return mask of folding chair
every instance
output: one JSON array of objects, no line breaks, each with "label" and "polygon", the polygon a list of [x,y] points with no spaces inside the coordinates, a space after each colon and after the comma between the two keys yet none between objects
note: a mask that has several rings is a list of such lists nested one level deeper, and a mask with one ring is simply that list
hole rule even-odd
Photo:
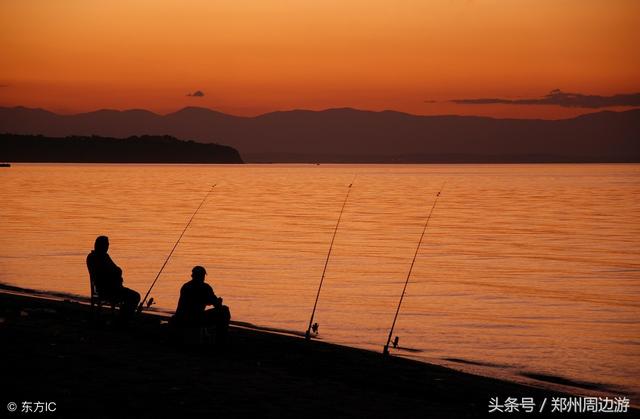
[{"label": "folding chair", "polygon": [[98,293],[97,288],[93,279],[90,274],[90,301],[91,311],[96,319],[100,317],[102,310],[102,305],[107,305],[111,307],[111,316],[115,315],[116,307],[118,304],[112,300],[100,297]]}]

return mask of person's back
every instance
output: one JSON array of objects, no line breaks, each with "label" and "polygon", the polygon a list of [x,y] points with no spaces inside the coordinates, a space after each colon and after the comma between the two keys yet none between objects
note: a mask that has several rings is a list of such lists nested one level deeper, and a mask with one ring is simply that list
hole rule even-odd
[{"label": "person's back", "polygon": [[185,324],[189,323],[193,324],[201,322],[207,305],[217,305],[218,300],[211,286],[204,282],[193,279],[183,285],[180,292],[180,296],[175,315],[177,321]]},{"label": "person's back", "polygon": [[104,236],[98,236],[95,241],[94,250],[89,253],[86,259],[87,266],[92,283],[94,284],[99,297],[107,300],[115,304],[120,304],[121,320],[125,320],[129,318],[133,315],[140,300],[140,295],[135,291],[123,286],[122,269],[117,266],[108,254],[109,244],[108,237]]},{"label": "person's back", "polygon": [[[222,304],[223,299],[216,296],[211,286],[205,282],[206,270],[201,266],[195,266],[192,270],[192,279],[183,285],[180,292],[180,296],[174,319],[174,325],[180,329],[186,329],[194,327],[207,327],[215,326],[216,334],[216,343],[221,345],[226,339],[230,318],[230,311],[228,307]],[[214,305],[213,309],[206,310],[207,305]]]},{"label": "person's back", "polygon": [[100,236],[96,241],[95,248],[88,255],[86,259],[87,267],[92,281],[96,288],[98,293],[101,297],[108,298],[116,294],[119,288],[122,287],[122,270],[112,260],[108,254],[108,239],[104,236]]}]

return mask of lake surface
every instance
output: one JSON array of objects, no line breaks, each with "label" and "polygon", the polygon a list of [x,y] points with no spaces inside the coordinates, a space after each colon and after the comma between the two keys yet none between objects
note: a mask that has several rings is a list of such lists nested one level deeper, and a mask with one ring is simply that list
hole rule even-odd
[{"label": "lake surface", "polygon": [[528,381],[522,374],[533,373],[575,381],[580,393],[595,393],[586,386],[610,393],[630,395],[636,405],[640,390],[640,165],[245,165],[239,166],[159,165],[16,164],[0,171],[0,282],[22,287],[89,295],[85,258],[98,234],[110,236],[112,259],[124,269],[125,285],[145,293],[187,221],[213,183],[217,186],[188,229],[152,293],[160,308],[174,310],[181,285],[189,279],[191,266],[204,265],[209,273],[207,280],[231,308],[234,320],[305,332],[333,232],[348,186],[357,174],[336,238],[316,314],[322,340],[382,351],[426,216],[445,181],[415,265],[394,333],[400,337],[400,346],[420,351],[393,350],[394,354],[480,373]]}]

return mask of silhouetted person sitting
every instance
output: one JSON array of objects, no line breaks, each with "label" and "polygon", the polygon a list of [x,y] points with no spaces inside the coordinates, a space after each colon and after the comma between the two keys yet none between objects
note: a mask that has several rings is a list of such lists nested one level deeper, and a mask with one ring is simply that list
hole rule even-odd
[{"label": "silhouetted person sitting", "polygon": [[[216,296],[211,286],[205,282],[206,271],[204,267],[200,266],[195,266],[192,270],[192,280],[183,285],[180,292],[180,296],[174,319],[175,326],[179,328],[202,327],[208,328],[212,327],[216,327],[216,343],[221,344],[226,340],[230,319],[230,311],[228,307],[222,304],[223,299]],[[207,305],[214,305],[213,309],[205,310]]]},{"label": "silhouetted person sitting", "polygon": [[108,255],[109,243],[108,237],[104,236],[98,236],[95,241],[94,250],[89,253],[86,260],[87,265],[91,279],[96,289],[100,299],[109,301],[114,304],[120,304],[120,321],[126,321],[132,317],[140,300],[140,293],[123,286],[122,269],[117,266]]}]

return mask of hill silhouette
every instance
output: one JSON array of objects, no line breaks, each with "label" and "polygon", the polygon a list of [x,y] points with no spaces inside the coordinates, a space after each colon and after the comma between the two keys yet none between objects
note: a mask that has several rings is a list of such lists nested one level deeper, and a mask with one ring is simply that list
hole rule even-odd
[{"label": "hill silhouette", "polygon": [[203,108],[190,107],[165,115],[139,110],[116,111],[104,110],[73,115],[59,115],[42,109],[14,108],[0,108],[0,132],[57,136],[76,135],[101,135],[113,137],[127,137],[133,135],[168,135],[200,141],[224,143],[238,149],[246,161],[308,162],[640,162],[640,109],[618,112],[604,111],[561,120],[502,119],[468,116],[421,116],[392,111],[373,112],[347,108],[318,111],[299,110],[274,112],[254,117],[234,116]]},{"label": "hill silhouette", "polygon": [[182,141],[169,136],[135,136],[123,139],[99,137],[95,136],[87,137],[76,136],[61,138],[55,138],[30,135],[0,134],[0,160],[14,162],[64,162],[109,163],[243,163],[239,153],[231,147],[214,144],[205,144],[192,141]]}]

